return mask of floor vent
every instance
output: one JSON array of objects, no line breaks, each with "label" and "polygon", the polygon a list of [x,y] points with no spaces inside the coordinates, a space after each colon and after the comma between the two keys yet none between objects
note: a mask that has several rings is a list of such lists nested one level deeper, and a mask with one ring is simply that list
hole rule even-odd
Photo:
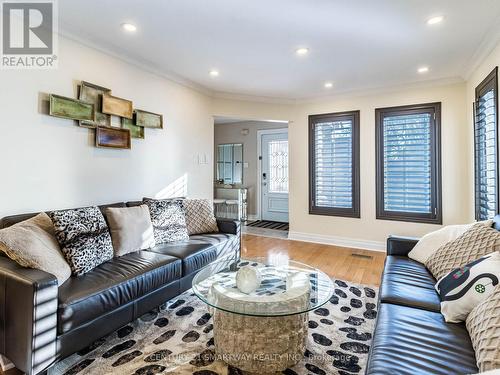
[{"label": "floor vent", "polygon": [[373,259],[373,256],[361,254],[351,253],[351,256],[359,258],[368,259]]}]

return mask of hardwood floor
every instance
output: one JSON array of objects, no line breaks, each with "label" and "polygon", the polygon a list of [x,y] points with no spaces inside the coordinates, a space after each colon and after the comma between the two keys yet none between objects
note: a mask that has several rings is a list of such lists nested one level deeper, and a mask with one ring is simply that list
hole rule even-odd
[{"label": "hardwood floor", "polygon": [[[300,262],[316,267],[332,277],[358,283],[370,285],[379,285],[385,257],[385,253],[326,245],[295,241],[244,234],[242,238],[242,258],[249,258],[263,257],[270,258],[282,257]],[[6,372],[5,375],[21,375],[20,371],[13,369]],[[0,375],[4,374],[0,369]]]},{"label": "hardwood floor", "polygon": [[385,253],[372,251],[348,248],[281,239],[244,234],[242,242],[242,258],[246,258],[264,257],[268,258],[277,257],[284,257],[316,267],[332,277],[358,283],[379,286],[385,258]]}]

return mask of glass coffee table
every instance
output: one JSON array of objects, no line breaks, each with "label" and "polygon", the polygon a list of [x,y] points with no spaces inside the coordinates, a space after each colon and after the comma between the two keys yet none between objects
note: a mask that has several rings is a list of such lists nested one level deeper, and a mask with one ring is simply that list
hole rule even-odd
[{"label": "glass coffee table", "polygon": [[[192,284],[194,293],[209,306],[210,311],[213,315],[214,333],[214,340],[217,358],[244,371],[263,373],[281,371],[296,364],[303,358],[307,339],[308,323],[307,313],[325,304],[332,296],[333,284],[330,278],[323,272],[307,265],[293,261],[270,261],[264,258],[256,259],[217,261],[203,268],[195,277]],[[250,294],[243,293],[236,287],[236,273],[243,266],[255,267],[261,275],[260,287]]]}]

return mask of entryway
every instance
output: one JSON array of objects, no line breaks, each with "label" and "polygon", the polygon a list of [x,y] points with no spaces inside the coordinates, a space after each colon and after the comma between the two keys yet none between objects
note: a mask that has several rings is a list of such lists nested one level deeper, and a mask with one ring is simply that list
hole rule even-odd
[{"label": "entryway", "polygon": [[260,165],[260,173],[258,173],[260,190],[260,214],[261,220],[288,223],[289,215],[288,189],[289,185],[288,176],[288,166],[289,162],[288,153],[288,129],[274,129],[272,130],[262,130],[258,132],[258,142],[260,153],[259,157]]}]

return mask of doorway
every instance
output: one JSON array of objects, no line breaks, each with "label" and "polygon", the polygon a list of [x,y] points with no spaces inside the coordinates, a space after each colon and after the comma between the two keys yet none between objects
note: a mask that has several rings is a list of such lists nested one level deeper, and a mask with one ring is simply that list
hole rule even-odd
[{"label": "doorway", "polygon": [[[261,130],[257,133],[258,138],[257,142],[259,155],[258,166],[259,166],[257,187],[259,188],[258,199],[258,204],[261,221],[288,223],[289,219],[289,161],[288,138],[288,128],[277,129]],[[274,224],[269,223],[270,227]]]}]

